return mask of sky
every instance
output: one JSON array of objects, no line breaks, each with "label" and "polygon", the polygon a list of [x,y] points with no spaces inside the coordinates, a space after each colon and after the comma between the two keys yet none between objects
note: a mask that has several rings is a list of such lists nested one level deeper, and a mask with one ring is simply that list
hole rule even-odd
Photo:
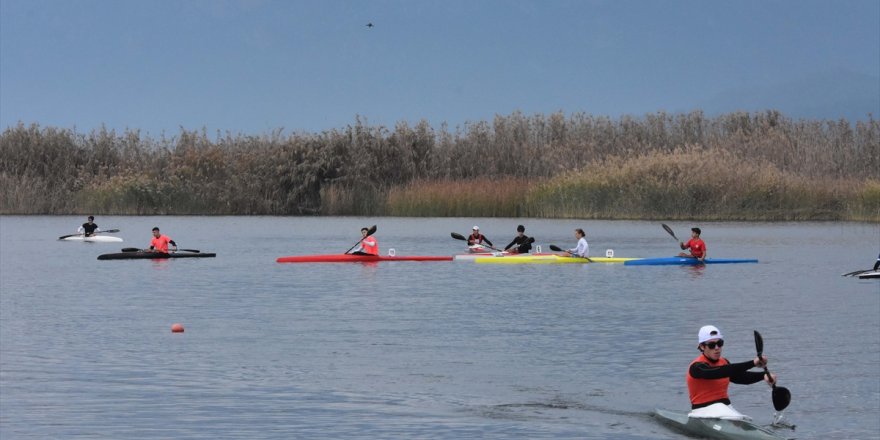
[{"label": "sky", "polygon": [[174,135],[182,129],[252,134],[310,132],[338,129],[362,121],[391,128],[398,122],[416,123],[424,119],[437,129],[445,122],[451,129],[509,114],[583,113],[614,117],[701,110],[709,116],[735,111],[779,110],[794,118],[863,120],[880,115],[880,0],[609,1],[515,0],[283,0],[0,0],[0,128],[32,123],[86,132],[103,127],[119,131],[138,130],[147,135]]}]

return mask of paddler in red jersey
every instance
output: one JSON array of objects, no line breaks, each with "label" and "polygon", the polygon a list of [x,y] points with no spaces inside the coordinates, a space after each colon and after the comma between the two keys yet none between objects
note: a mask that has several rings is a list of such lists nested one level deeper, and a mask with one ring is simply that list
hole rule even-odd
[{"label": "paddler in red jersey", "polygon": [[478,226],[474,226],[472,229],[472,234],[468,237],[467,242],[468,246],[478,245],[482,245],[483,242],[487,243],[490,247],[494,246],[490,240],[486,237],[480,233],[480,230]]},{"label": "paddler in red jersey", "polygon": [[706,246],[704,242],[700,237],[701,233],[701,228],[695,227],[691,228],[692,234],[692,238],[686,243],[680,241],[680,246],[682,250],[690,249],[690,254],[682,252],[679,256],[696,258],[700,261],[703,262],[706,256]]},{"label": "paddler in red jersey", "polygon": [[728,395],[728,387],[730,382],[741,384],[752,384],[764,380],[771,385],[776,382],[776,374],[760,372],[753,372],[747,371],[754,367],[764,368],[768,361],[766,356],[761,356],[745,362],[733,364],[720,355],[724,344],[723,336],[718,328],[707,324],[699,330],[698,337],[700,355],[690,364],[686,378],[692,410],[688,417],[719,418],[737,418],[741,419],[746,417],[731,407],[731,403]]},{"label": "paddler in red jersey", "polygon": [[168,244],[174,245],[173,251],[177,253],[177,244],[169,237],[160,233],[160,229],[157,227],[152,228],[153,239],[151,241],[149,249],[145,250],[146,251],[168,253]]},{"label": "paddler in red jersey", "polygon": [[379,256],[379,251],[378,242],[374,236],[369,234],[369,228],[365,227],[361,229],[362,237],[363,237],[359,244],[361,246],[355,251],[351,254],[358,255],[368,255]]}]

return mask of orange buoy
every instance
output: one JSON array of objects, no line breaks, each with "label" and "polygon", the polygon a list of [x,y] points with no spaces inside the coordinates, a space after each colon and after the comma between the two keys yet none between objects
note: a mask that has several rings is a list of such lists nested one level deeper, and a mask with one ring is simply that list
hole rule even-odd
[{"label": "orange buoy", "polygon": [[174,323],[171,327],[171,331],[174,333],[180,333],[184,332],[184,328],[182,324],[178,323]]}]

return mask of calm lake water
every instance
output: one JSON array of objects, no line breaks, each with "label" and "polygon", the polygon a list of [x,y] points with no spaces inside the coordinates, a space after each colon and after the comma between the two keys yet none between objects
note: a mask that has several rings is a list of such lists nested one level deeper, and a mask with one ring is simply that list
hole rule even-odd
[{"label": "calm lake water", "polygon": [[[755,357],[752,329],[762,331],[771,369],[794,396],[785,418],[796,425],[795,438],[880,438],[880,281],[840,277],[842,273],[871,267],[880,249],[880,227],[872,223],[701,223],[711,257],[757,257],[761,263],[699,267],[635,267],[619,265],[487,265],[468,262],[403,262],[372,264],[278,264],[278,256],[343,252],[358,240],[360,227],[375,224],[382,253],[392,246],[399,255],[453,255],[464,248],[449,232],[467,233],[475,222],[496,245],[506,245],[521,222],[542,246],[574,246],[573,228],[584,227],[594,256],[613,248],[616,256],[654,257],[676,254],[678,245],[656,222],[475,219],[224,217],[97,217],[99,226],[120,229],[124,243],[96,244],[57,241],[57,236],[73,233],[85,216],[22,217],[0,216],[0,435],[1,439],[96,438],[288,439],[293,438],[512,438],[683,439],[649,416],[655,407],[686,411],[689,405],[684,378],[687,366],[696,355],[696,335],[700,325],[717,324],[725,335],[724,355],[736,363]],[[182,247],[217,253],[214,259],[99,261],[95,257],[127,247],[145,247],[156,224]],[[734,405],[760,423],[770,423],[773,413],[769,386],[730,386]],[[672,223],[678,238],[688,237],[690,223]],[[172,323],[183,323],[186,333],[170,333]]]}]

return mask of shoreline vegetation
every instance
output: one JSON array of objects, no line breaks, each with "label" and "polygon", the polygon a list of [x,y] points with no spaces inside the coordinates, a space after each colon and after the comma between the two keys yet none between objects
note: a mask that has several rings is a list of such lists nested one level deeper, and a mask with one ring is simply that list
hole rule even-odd
[{"label": "shoreline vegetation", "polygon": [[450,129],[445,123],[437,130],[424,120],[414,125],[400,121],[392,128],[368,125],[360,116],[347,127],[316,133],[283,134],[280,129],[264,135],[220,134],[210,137],[204,129],[153,139],[131,129],[121,133],[104,129],[81,133],[68,129],[19,124],[0,133],[0,214],[195,215],[305,215],[513,217],[606,219],[733,220],[787,221],[796,220],[836,220],[880,222],[880,123],[869,114],[865,121],[793,120],[776,111],[732,113],[709,118],[697,111],[685,114],[654,113],[639,117],[611,118],[580,113],[527,116],[519,112]]}]

